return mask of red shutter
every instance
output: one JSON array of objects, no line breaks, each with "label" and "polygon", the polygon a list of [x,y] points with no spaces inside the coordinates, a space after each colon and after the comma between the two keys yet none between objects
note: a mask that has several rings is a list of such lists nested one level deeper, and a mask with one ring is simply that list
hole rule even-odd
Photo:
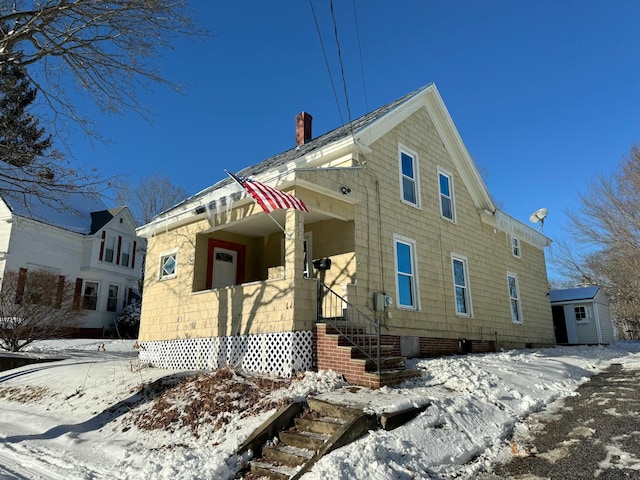
[{"label": "red shutter", "polygon": [[64,292],[65,280],[65,276],[59,276],[58,279],[55,308],[60,309],[62,306]]},{"label": "red shutter", "polygon": [[136,242],[134,239],[133,246],[133,250],[131,253],[131,267],[132,269],[135,268],[135,264],[136,248]]},{"label": "red shutter", "polygon": [[82,308],[82,291],[83,279],[81,278],[76,278],[75,288],[74,293],[74,309],[78,309],[78,310]]},{"label": "red shutter", "polygon": [[105,244],[106,233],[104,230],[102,233],[102,237],[100,247],[99,257],[99,261],[103,261],[103,259]]},{"label": "red shutter", "polygon": [[122,241],[122,237],[118,235],[117,255],[116,258],[116,265],[119,265],[120,263],[121,247]]},{"label": "red shutter", "polygon": [[26,285],[27,277],[27,268],[20,268],[18,277],[16,294],[15,297],[15,303],[20,305],[23,301],[24,293]]}]

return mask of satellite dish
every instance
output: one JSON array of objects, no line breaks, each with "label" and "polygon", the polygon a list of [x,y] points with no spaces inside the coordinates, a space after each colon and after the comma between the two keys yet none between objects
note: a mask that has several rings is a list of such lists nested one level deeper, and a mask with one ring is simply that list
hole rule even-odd
[{"label": "satellite dish", "polygon": [[545,219],[548,214],[548,212],[547,208],[541,208],[536,211],[529,217],[529,221],[532,223],[540,223],[538,230],[541,230],[543,226],[544,222]]}]

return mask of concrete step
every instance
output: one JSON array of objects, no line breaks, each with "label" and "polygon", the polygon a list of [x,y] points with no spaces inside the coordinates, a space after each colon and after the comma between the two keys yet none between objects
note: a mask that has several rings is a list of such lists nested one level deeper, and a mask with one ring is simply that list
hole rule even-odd
[{"label": "concrete step", "polygon": [[276,465],[284,465],[294,467],[302,465],[312,458],[314,452],[311,451],[305,448],[299,448],[289,445],[281,445],[269,447],[264,447],[262,451],[262,458],[267,462]]},{"label": "concrete step", "polygon": [[337,418],[322,417],[318,418],[295,418],[295,424],[299,431],[322,434],[333,435],[345,422]]},{"label": "concrete step", "polygon": [[348,420],[361,413],[361,411],[339,405],[328,403],[328,402],[311,397],[307,398],[307,404],[311,410],[318,413],[321,417],[325,417],[343,420],[344,421]]},{"label": "concrete step", "polygon": [[250,464],[250,469],[253,474],[257,476],[269,478],[273,480],[289,480],[292,476],[296,474],[299,469],[283,465],[274,465],[266,462],[252,461]]},{"label": "concrete step", "polygon": [[330,435],[305,432],[286,432],[282,431],[279,436],[282,443],[299,448],[310,450],[314,452],[319,450],[329,438]]}]

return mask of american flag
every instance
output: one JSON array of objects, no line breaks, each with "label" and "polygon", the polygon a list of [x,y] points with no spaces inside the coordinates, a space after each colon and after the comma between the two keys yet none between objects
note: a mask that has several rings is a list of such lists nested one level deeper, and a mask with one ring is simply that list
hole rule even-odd
[{"label": "american flag", "polygon": [[263,209],[265,213],[270,213],[275,210],[280,209],[295,209],[305,212],[309,212],[303,201],[294,196],[276,189],[260,182],[226,172],[230,176],[237,182],[242,185],[256,202]]}]

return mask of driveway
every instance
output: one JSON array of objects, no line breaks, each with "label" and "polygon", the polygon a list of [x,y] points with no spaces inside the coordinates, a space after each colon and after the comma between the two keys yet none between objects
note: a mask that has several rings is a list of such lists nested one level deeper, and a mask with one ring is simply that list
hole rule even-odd
[{"label": "driveway", "polygon": [[640,479],[640,370],[629,369],[619,364],[612,364],[609,368],[596,375],[577,389],[577,395],[567,398],[555,410],[534,415],[527,421],[531,437],[520,438],[516,435],[512,444],[513,457],[508,463],[492,465],[489,472],[477,477],[482,480],[514,479],[525,480],[544,479],[563,480],[596,478],[600,480],[619,479]]}]

